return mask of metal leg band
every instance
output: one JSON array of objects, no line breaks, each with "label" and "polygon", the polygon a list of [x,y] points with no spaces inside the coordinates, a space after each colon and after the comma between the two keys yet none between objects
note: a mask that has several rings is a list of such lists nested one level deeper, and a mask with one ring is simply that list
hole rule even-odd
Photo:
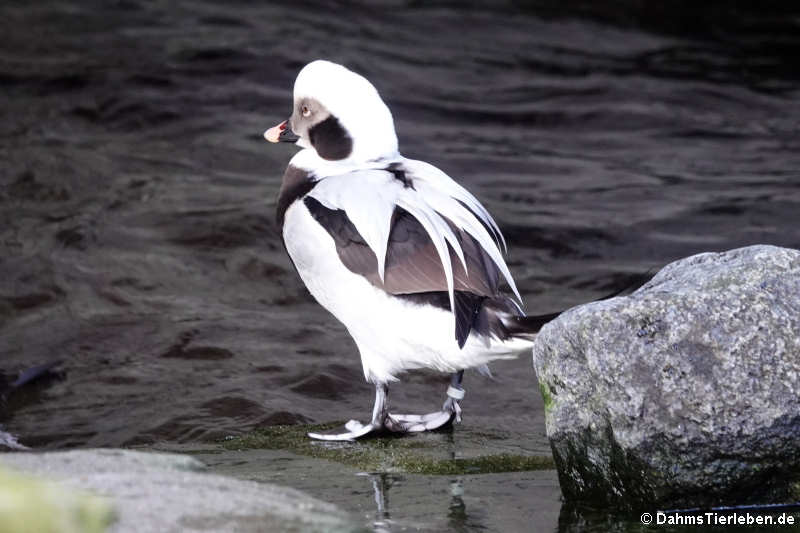
[{"label": "metal leg band", "polygon": [[456,400],[462,400],[465,395],[465,391],[462,389],[458,389],[452,386],[448,386],[447,392],[447,396]]}]

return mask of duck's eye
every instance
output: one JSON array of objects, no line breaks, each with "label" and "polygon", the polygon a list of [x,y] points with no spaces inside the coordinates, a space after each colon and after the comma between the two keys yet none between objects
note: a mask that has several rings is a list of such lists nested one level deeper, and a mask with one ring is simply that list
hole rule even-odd
[{"label": "duck's eye", "polygon": [[304,117],[309,117],[311,113],[311,111],[308,106],[304,105],[301,110],[303,118]]}]

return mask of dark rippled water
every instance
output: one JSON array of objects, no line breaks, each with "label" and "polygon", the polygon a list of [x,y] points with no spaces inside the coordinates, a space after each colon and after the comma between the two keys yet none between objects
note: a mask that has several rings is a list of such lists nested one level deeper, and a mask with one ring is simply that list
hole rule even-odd
[{"label": "dark rippled water", "polygon": [[[275,195],[292,147],[266,145],[260,132],[289,115],[292,79],[304,63],[322,57],[344,63],[373,80],[394,112],[404,154],[437,164],[472,190],[496,216],[509,241],[511,267],[530,312],[545,313],[593,299],[666,262],[692,254],[763,242],[800,248],[800,15],[770,6],[729,8],[723,3],[643,7],[637,3],[533,3],[488,10],[392,4],[384,9],[324,4],[316,6],[122,0],[118,2],[3,3],[0,17],[0,371],[12,378],[23,368],[61,358],[61,375],[7,403],[0,423],[27,445],[48,448],[207,440],[269,424],[335,420],[368,413],[372,399],[355,348],[344,329],[309,297],[284,253],[274,219]],[[468,376],[467,423],[528,432],[531,449],[547,451],[540,403],[529,359],[496,365],[497,381]],[[417,372],[392,392],[395,404],[422,412],[442,400],[443,378]]]}]

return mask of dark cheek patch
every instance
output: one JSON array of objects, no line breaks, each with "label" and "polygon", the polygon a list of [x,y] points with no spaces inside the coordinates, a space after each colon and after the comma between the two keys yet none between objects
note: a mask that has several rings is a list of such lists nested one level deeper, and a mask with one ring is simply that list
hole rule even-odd
[{"label": "dark cheek patch", "polygon": [[347,158],[351,154],[353,144],[351,138],[335,116],[331,116],[309,129],[309,136],[311,143],[317,152],[323,159],[330,160],[339,160]]}]

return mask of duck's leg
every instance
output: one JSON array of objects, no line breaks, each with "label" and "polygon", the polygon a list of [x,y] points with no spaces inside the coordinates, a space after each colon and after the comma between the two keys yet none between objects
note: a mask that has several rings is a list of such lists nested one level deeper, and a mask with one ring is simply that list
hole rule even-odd
[{"label": "duck's leg", "polygon": [[453,420],[456,424],[461,422],[461,415],[460,400],[464,398],[465,392],[462,386],[462,383],[464,371],[462,370],[451,374],[451,383],[447,391],[447,398],[443,406],[443,411],[448,411],[453,413]]},{"label": "duck's leg", "polygon": [[442,410],[424,415],[389,414],[384,424],[390,431],[419,432],[437,429],[451,423],[461,423],[461,415],[460,400],[464,398],[465,393],[461,385],[464,371],[460,370],[451,375],[451,382],[447,390],[447,398],[443,405]]},{"label": "duck's leg", "polygon": [[389,414],[387,406],[388,386],[384,383],[377,383],[375,401],[371,422],[365,425],[356,420],[351,420],[341,427],[321,432],[308,433],[309,437],[320,440],[339,441],[351,441],[381,432],[385,430],[396,433],[419,432],[438,429],[448,424],[461,422],[461,415],[460,400],[464,398],[464,391],[461,385],[463,378],[463,370],[451,374],[451,382],[447,390],[447,398],[443,405],[442,410],[424,415],[402,414]]},{"label": "duck's leg", "polygon": [[376,394],[371,423],[365,425],[356,420],[351,420],[341,427],[321,432],[316,432],[308,433],[308,436],[314,439],[334,441],[351,441],[377,432],[381,432],[384,428],[388,428],[387,421],[388,415],[386,403],[388,392],[388,386],[384,383],[376,383]]}]

